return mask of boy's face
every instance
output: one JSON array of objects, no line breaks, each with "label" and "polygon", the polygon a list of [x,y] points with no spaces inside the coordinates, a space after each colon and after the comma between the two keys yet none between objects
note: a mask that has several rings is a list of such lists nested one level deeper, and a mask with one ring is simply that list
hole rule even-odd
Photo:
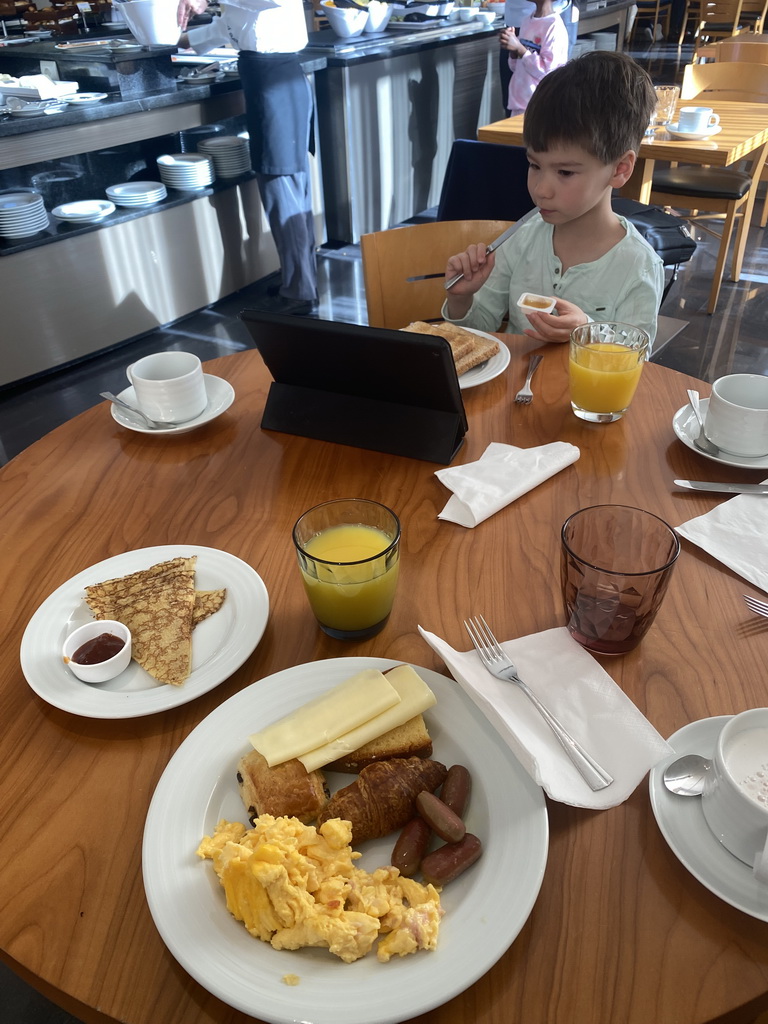
[{"label": "boy's face", "polygon": [[528,177],[528,189],[544,220],[554,225],[569,223],[587,214],[610,195],[612,189],[623,185],[631,173],[634,163],[634,154],[626,154],[614,164],[606,165],[578,145],[560,145],[540,154],[528,149],[529,168]]}]

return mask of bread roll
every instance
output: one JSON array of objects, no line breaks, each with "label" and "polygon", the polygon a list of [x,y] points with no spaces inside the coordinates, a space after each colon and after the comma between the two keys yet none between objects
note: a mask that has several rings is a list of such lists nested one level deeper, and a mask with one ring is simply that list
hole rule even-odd
[{"label": "bread roll", "polygon": [[239,760],[237,778],[241,796],[251,822],[262,813],[278,817],[297,817],[304,825],[314,821],[325,804],[329,795],[324,776],[320,770],[309,773],[296,758],[270,768],[262,754],[254,750]]}]

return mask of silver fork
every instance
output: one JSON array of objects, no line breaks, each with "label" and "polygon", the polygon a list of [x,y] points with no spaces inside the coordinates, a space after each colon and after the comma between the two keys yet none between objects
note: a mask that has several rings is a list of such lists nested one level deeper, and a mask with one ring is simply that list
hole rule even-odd
[{"label": "silver fork", "polygon": [[515,397],[515,402],[519,404],[530,404],[532,400],[533,394],[530,385],[534,373],[542,359],[542,355],[538,354],[531,357],[525,382],[523,386],[517,393]]},{"label": "silver fork", "polygon": [[761,616],[768,617],[768,602],[760,600],[748,595],[743,595],[746,604],[751,611]]},{"label": "silver fork", "polygon": [[532,702],[550,727],[570,759],[593,791],[601,790],[609,786],[614,780],[584,749],[570,734],[520,677],[515,666],[504,652],[482,616],[464,620],[464,625],[483,664],[490,673],[500,679],[516,684]]}]

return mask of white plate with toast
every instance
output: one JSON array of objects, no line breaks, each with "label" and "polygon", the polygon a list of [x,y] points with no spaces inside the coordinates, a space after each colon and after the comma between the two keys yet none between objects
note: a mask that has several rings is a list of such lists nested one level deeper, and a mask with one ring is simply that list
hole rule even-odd
[{"label": "white plate with toast", "polygon": [[[436,694],[438,703],[424,714],[433,742],[433,758],[447,765],[463,763],[472,775],[473,788],[465,818],[468,830],[481,837],[485,849],[480,859],[442,891],[444,912],[437,951],[416,953],[381,964],[373,952],[349,965],[323,949],[277,950],[250,935],[227,911],[224,893],[211,864],[194,856],[199,842],[223,818],[246,823],[246,813],[238,793],[236,771],[239,758],[250,750],[248,736],[365,668],[387,669],[398,662],[376,658],[347,657],[301,665],[262,679],[228,699],[201,722],[176,751],[158,783],[147,817],[143,846],[144,885],[152,917],[166,945],[185,970],[209,992],[236,1009],[272,1024],[300,1021],[311,1024],[392,1024],[426,1013],[464,991],[494,966],[512,944],[529,916],[541,887],[548,851],[548,819],[543,795],[481,712],[452,680],[422,667],[416,669]],[[359,865],[369,871],[390,861],[394,834],[362,845]],[[331,790],[350,784],[354,776],[327,773]],[[283,978],[295,974],[299,984],[288,987]]]},{"label": "white plate with toast", "polygon": [[458,378],[460,389],[468,389],[490,381],[501,374],[508,367],[511,358],[509,349],[504,342],[491,335],[476,329],[463,328],[483,338],[498,342],[499,351],[488,359],[467,371]]},{"label": "white plate with toast", "polygon": [[[248,657],[260,641],[269,617],[269,597],[261,577],[250,565],[226,551],[191,544],[158,546],[127,552],[107,559],[78,573],[52,593],[33,614],[22,638],[20,654],[22,671],[30,687],[50,705],[84,717],[103,719],[124,719],[152,714],[187,703],[223,683]],[[128,668],[113,680],[97,685],[88,685],[77,679],[64,663],[61,652],[67,635],[93,617],[85,601],[84,587],[147,568],[163,560],[197,555],[195,586],[202,590],[226,588],[227,596],[220,610],[196,626],[192,642],[192,672],[181,686],[162,685],[132,660]]]}]

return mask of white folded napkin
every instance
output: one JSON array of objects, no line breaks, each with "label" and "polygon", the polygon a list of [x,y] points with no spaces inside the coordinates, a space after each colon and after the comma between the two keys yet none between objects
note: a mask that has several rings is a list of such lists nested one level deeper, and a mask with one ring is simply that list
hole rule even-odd
[{"label": "white folded napkin", "polygon": [[554,442],[539,447],[524,449],[501,443],[491,443],[477,462],[436,471],[436,475],[444,485],[454,493],[438,517],[469,528],[474,527],[501,509],[577,460],[581,454],[578,448],[566,442]]},{"label": "white folded napkin", "polygon": [[615,806],[627,799],[650,769],[673,750],[597,662],[570,635],[564,626],[500,644],[516,666],[520,675],[552,713],[615,781],[607,788],[594,792],[585,782],[532,702],[515,684],[496,679],[483,666],[476,652],[457,652],[443,640],[419,627],[422,636],[444,661],[455,679],[495,728],[531,776],[553,800],[580,807],[602,809]]},{"label": "white folded napkin", "polygon": [[757,587],[768,593],[768,498],[764,496],[743,494],[723,502],[710,512],[684,523],[676,528],[677,533],[703,549]]}]

